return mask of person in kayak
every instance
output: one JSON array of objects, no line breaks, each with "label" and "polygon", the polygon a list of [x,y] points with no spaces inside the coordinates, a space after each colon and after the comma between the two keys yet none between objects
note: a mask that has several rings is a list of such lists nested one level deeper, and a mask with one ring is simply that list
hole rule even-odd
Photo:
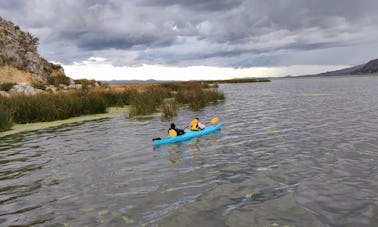
[{"label": "person in kayak", "polygon": [[175,124],[173,123],[172,123],[168,131],[168,134],[172,137],[184,134],[186,132],[182,129],[180,129],[176,128]]},{"label": "person in kayak", "polygon": [[190,127],[192,131],[196,131],[204,129],[206,126],[202,123],[200,122],[198,117],[197,117],[191,121],[190,126]]}]

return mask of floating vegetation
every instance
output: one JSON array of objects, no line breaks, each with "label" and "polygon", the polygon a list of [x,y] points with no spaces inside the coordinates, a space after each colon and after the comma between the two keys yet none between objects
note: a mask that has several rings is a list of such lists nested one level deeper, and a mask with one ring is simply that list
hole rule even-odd
[{"label": "floating vegetation", "polygon": [[270,134],[277,133],[281,132],[282,131],[278,129],[273,127],[267,127],[269,128],[265,128],[265,131],[268,133],[272,133]]},{"label": "floating vegetation", "polygon": [[106,210],[97,211],[99,212],[97,214],[100,216],[104,216],[109,214],[110,213],[109,210],[106,209]]},{"label": "floating vegetation", "polygon": [[126,214],[122,216],[122,221],[123,219],[124,223],[128,224],[132,224],[136,222],[128,215]]},{"label": "floating vegetation", "polygon": [[322,93],[306,93],[302,95],[305,95],[303,96],[310,97],[325,96],[329,95],[330,94]]}]

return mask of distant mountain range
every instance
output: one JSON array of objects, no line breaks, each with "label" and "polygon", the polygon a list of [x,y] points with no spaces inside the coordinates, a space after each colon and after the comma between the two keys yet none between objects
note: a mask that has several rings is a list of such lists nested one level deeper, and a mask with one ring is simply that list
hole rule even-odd
[{"label": "distant mountain range", "polygon": [[104,84],[132,84],[151,83],[158,83],[177,82],[198,82],[217,83],[248,83],[265,82],[269,82],[271,81],[267,78],[233,78],[235,79],[217,80],[196,80],[186,81],[172,80],[166,81],[150,79],[151,80],[116,80],[104,81],[106,80],[100,81],[100,82]]},{"label": "distant mountain range", "polygon": [[309,77],[314,76],[312,77],[325,76],[333,76],[352,75],[363,75],[374,74],[378,74],[378,59],[375,59],[368,62],[368,63],[355,66],[352,67],[339,70],[326,72],[318,74],[308,75],[303,75],[303,77]]},{"label": "distant mountain range", "polygon": [[133,84],[150,83],[156,83],[163,82],[161,81],[151,79],[149,80],[104,80],[100,81],[101,83],[106,84]]}]

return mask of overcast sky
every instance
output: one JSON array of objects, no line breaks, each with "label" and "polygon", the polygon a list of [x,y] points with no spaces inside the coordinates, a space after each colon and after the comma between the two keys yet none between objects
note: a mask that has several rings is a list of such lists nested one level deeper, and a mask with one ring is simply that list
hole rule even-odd
[{"label": "overcast sky", "polygon": [[67,74],[74,77],[92,77],[98,79],[170,79],[176,75],[175,79],[187,79],[208,76],[213,79],[222,74],[222,77],[249,76],[281,76],[328,70],[360,64],[378,57],[378,0],[190,0],[0,0],[0,16],[14,23],[39,38],[39,53],[48,60],[63,64]]}]

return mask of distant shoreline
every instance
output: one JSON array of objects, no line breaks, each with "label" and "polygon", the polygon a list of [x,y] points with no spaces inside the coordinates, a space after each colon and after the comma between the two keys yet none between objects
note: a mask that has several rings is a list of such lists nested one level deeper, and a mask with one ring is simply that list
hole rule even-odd
[{"label": "distant shoreline", "polygon": [[234,78],[236,79],[218,80],[195,80],[183,81],[179,81],[171,80],[173,81],[150,80],[113,80],[107,81],[103,80],[99,82],[112,85],[128,85],[149,84],[153,84],[180,83],[207,83],[211,84],[212,83],[248,83],[267,82],[271,82],[269,78]]},{"label": "distant shoreline", "polygon": [[313,75],[295,76],[277,77],[269,78],[274,80],[279,79],[292,79],[309,78],[339,78],[343,77],[348,78],[368,77],[377,77],[378,75],[378,73],[374,73],[372,74],[364,74],[358,75],[354,74],[342,75],[334,75],[330,76],[318,75]]},{"label": "distant shoreline", "polygon": [[318,77],[323,78],[323,77],[325,78],[330,77],[328,78],[337,77],[373,77],[378,76],[378,73],[373,73],[369,74],[352,74],[336,75],[310,75],[298,76],[302,78],[305,77],[303,78],[310,77]]}]

